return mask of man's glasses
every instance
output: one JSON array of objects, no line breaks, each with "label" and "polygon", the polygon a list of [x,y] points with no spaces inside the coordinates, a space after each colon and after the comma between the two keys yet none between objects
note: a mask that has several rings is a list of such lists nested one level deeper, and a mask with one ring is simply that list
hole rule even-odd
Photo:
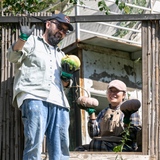
[{"label": "man's glasses", "polygon": [[56,24],[57,28],[65,34],[68,34],[69,32],[69,31],[65,29],[58,23],[51,21],[49,22]]}]

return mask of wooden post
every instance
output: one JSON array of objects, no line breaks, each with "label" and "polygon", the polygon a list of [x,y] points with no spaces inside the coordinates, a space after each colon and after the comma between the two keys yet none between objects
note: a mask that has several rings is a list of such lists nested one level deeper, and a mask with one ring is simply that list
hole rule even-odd
[{"label": "wooden post", "polygon": [[3,150],[3,145],[2,147],[3,141],[3,137],[2,139],[3,133],[3,102],[4,98],[3,100],[4,86],[4,25],[0,26],[2,27],[2,37],[1,46],[2,44],[1,49],[1,86],[0,101],[1,102],[0,109],[0,144],[1,142],[0,149],[0,153],[1,157],[0,158],[2,159],[3,152],[2,148]]},{"label": "wooden post", "polygon": [[[148,76],[147,74],[148,78],[148,100],[147,104],[148,108],[147,106],[148,110],[148,127],[147,125],[148,133],[148,138],[150,142],[150,131],[151,121],[149,117],[150,117],[151,102],[151,93],[150,95],[151,91],[151,68],[150,70],[151,66],[151,23],[152,22],[148,21],[148,46],[147,44],[148,48]],[[150,155],[150,143],[148,143],[148,149]]]},{"label": "wooden post", "polygon": [[[9,101],[10,103],[10,107],[11,115],[10,113],[11,119],[11,131],[10,133],[11,135],[10,144],[11,142],[10,146],[11,150],[10,151],[10,160],[13,160],[14,156],[15,151],[14,153],[15,138],[14,125],[14,117],[15,109],[12,105],[13,89],[13,84],[14,68],[14,64],[11,64],[11,75],[10,79],[11,77],[10,83],[11,81],[10,88],[11,93]],[[12,45],[15,41],[15,33],[11,34],[12,37],[11,41]],[[12,29],[16,28],[14,27],[16,26],[12,24]]]},{"label": "wooden post", "polygon": [[[15,109],[15,113],[14,117],[15,117],[14,121],[15,125],[15,160],[17,159],[18,160],[18,111],[19,110]],[[18,38],[18,26],[17,25],[15,26],[16,32],[16,37],[15,37],[17,42]]]},{"label": "wooden post", "polygon": [[[160,159],[160,108],[159,111],[159,115],[158,119],[159,117],[158,121],[159,119],[158,123],[159,127],[158,130],[158,147],[157,145],[158,149],[158,159]],[[158,28],[158,42],[159,40],[158,47],[158,57],[159,71],[160,69],[160,28]],[[160,89],[159,87],[159,93],[158,91],[159,98],[158,96],[159,103],[160,105]],[[160,71],[159,73],[159,84],[160,82]],[[158,21],[158,22],[160,26],[160,21]]]},{"label": "wooden post", "polygon": [[155,95],[156,96],[155,99],[155,154],[157,158],[157,160],[158,160],[158,146],[157,148],[158,144],[158,129],[159,113],[159,102],[158,98],[159,84],[159,72],[158,57],[158,33],[159,25],[158,23],[160,22],[156,21],[156,25],[155,40],[155,70],[156,72],[155,74],[156,78],[155,76],[156,83],[155,81],[156,87],[155,85],[156,90]]},{"label": "wooden post", "polygon": [[152,46],[151,51],[152,51],[151,55],[152,63],[151,69],[152,67],[152,93],[151,91],[152,95],[152,99],[151,110],[151,131],[150,129],[151,133],[150,132],[151,140],[150,138],[151,142],[150,140],[151,144],[150,142],[151,150],[151,155],[155,155],[154,143],[155,135],[155,128],[154,130],[155,126],[155,22],[152,22],[152,40],[151,38],[152,42],[151,40],[152,45],[150,46]]},{"label": "wooden post", "polygon": [[148,86],[148,81],[146,77],[147,77],[148,70],[147,61],[147,30],[148,24],[147,26],[148,22],[146,21],[142,21],[142,29],[141,27],[142,33],[142,119],[143,117],[142,124],[142,147],[143,145],[142,150],[143,155],[147,155],[148,153],[147,147],[148,145],[148,131],[147,127],[148,117],[148,111],[147,104],[148,96],[147,98],[148,94],[147,95],[148,91],[147,84]]}]

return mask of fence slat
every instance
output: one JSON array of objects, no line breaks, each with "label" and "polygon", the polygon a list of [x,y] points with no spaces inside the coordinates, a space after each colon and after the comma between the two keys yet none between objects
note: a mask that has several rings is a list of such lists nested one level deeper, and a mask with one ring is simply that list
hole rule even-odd
[{"label": "fence slat", "polygon": [[[148,98],[147,104],[148,106],[147,105],[148,110],[148,117],[149,117],[150,117],[151,105],[151,93],[150,95],[151,89],[151,84],[150,86],[151,82],[151,69],[150,71],[151,63],[151,23],[152,22],[148,21],[148,38],[147,36],[148,42],[148,46],[147,44],[148,48],[148,58],[147,56],[148,62],[148,76],[147,74],[148,78],[148,96],[147,94]],[[150,118],[149,118],[148,119],[148,138],[150,142],[150,132],[151,132],[150,130],[151,122]],[[149,153],[150,155],[150,143],[148,143]]]},{"label": "fence slat", "polygon": [[[18,111],[16,107],[15,111],[15,160],[18,159],[16,160],[20,160],[18,158],[18,150],[19,152],[18,147],[18,119],[19,121],[18,116]],[[19,31],[18,28],[17,24],[15,27],[16,32],[16,36],[15,39],[16,37],[15,41],[19,40],[18,39],[19,32],[18,34]]]},{"label": "fence slat", "polygon": [[4,142],[3,137],[3,129],[4,131],[3,127],[4,129],[3,124],[3,111],[4,113],[3,108],[4,110],[3,103],[4,98],[3,100],[4,85],[4,25],[0,26],[2,27],[2,38],[1,45],[2,43],[1,50],[1,86],[0,101],[1,102],[0,109],[1,109],[0,112],[0,143],[1,141],[0,150],[0,156],[2,157],[0,157],[2,160],[3,152],[3,140]]},{"label": "fence slat", "polygon": [[143,81],[142,86],[142,116],[143,120],[142,121],[142,136],[143,134],[142,139],[142,151],[143,155],[147,155],[148,153],[148,132],[147,125],[146,125],[148,121],[148,108],[146,107],[147,105],[147,98],[148,100],[147,95],[148,91],[147,84],[148,86],[148,81],[146,77],[147,77],[148,70],[147,69],[148,65],[147,67],[147,31],[148,23],[147,21],[143,21],[142,24],[142,54],[142,83]]},{"label": "fence slat", "polygon": [[[160,108],[159,110],[159,120],[158,124],[159,122],[158,126],[159,124],[158,131],[158,143],[159,141],[157,148],[158,146],[158,160],[160,159]],[[158,42],[159,40],[158,45],[158,57],[159,71],[160,71],[160,27],[158,30]],[[159,102],[160,105],[160,88],[158,92],[159,98],[158,96]],[[159,73],[159,85],[160,83],[160,72]],[[160,26],[160,21],[158,22],[159,24],[159,28]]]},{"label": "fence slat", "polygon": [[151,51],[152,63],[151,69],[152,73],[152,98],[151,113],[151,135],[150,133],[151,137],[151,145],[150,143],[151,149],[151,155],[154,155],[155,153],[154,145],[154,141],[155,135],[154,136],[155,130],[155,22],[152,22],[152,42],[151,40],[152,46],[151,44],[152,48],[151,49],[152,53]]},{"label": "fence slat", "polygon": [[155,149],[155,154],[157,158],[158,156],[158,146],[157,148],[158,144],[158,127],[159,111],[159,103],[158,98],[159,82],[159,72],[158,57],[158,31],[159,27],[158,23],[160,22],[156,21],[156,23],[155,30],[156,28],[155,35],[155,91],[156,89],[155,94],[155,143],[154,141],[155,145],[154,147]]},{"label": "fence slat", "polygon": [[[11,96],[9,102],[10,100],[10,104],[11,110],[10,109],[11,113],[11,143],[10,148],[11,146],[10,155],[10,160],[13,160],[15,158],[14,155],[15,151],[14,153],[15,142],[15,138],[14,125],[15,127],[14,118],[15,109],[12,105],[13,90],[13,83],[14,69],[14,64],[11,64],[11,78],[10,76],[11,80]],[[15,33],[12,34],[11,32],[12,40],[11,38],[12,45],[15,41]],[[16,26],[12,24],[12,31],[15,27]]]},{"label": "fence slat", "polygon": [[10,116],[9,101],[9,84],[10,80],[9,82],[10,77],[9,79],[10,76],[9,63],[7,59],[7,55],[8,43],[8,36],[10,31],[8,26],[6,26],[5,37],[6,44],[5,49],[5,54],[6,70],[6,159],[10,160],[9,159],[9,155],[10,145],[10,139],[9,141],[10,137],[9,139],[10,135],[10,131],[9,133],[10,127],[9,125],[10,121]]}]

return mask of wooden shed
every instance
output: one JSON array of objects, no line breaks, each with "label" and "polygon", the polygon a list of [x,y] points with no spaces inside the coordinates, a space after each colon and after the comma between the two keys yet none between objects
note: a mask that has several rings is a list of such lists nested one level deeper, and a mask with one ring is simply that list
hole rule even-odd
[{"label": "wooden shed", "polygon": [[[142,102],[142,61],[140,60],[137,63],[137,59],[141,59],[142,51],[140,46],[133,45],[109,39],[98,37],[94,37],[79,42],[71,45],[62,50],[67,54],[74,54],[78,53],[78,55],[81,59],[81,65],[80,76],[78,79],[80,78],[79,86],[83,88],[80,89],[80,96],[90,96],[95,98],[99,101],[99,105],[96,109],[96,115],[102,110],[107,107],[108,107],[109,103],[106,96],[107,87],[108,83],[112,80],[117,79],[121,80],[126,83],[127,87],[127,92],[126,99],[134,99],[132,98],[138,99]],[[87,112],[81,111],[81,120],[80,118],[81,123],[82,143],[85,144],[89,143],[90,140],[87,129],[88,116]],[[141,116],[141,108],[139,111]]]},{"label": "wooden shed", "polygon": [[[80,160],[85,159],[89,160],[108,159],[115,159],[117,155],[121,155],[123,159],[147,159],[145,160],[153,159],[157,160],[160,159],[160,133],[159,122],[160,118],[159,109],[159,96],[160,92],[159,83],[159,65],[160,61],[159,52],[160,32],[159,25],[160,15],[148,14],[143,15],[109,15],[111,16],[104,15],[99,17],[98,16],[76,16],[70,17],[73,23],[93,22],[97,21],[101,22],[114,21],[142,21],[142,47],[133,46],[97,37],[85,40],[81,42],[76,42],[63,50],[67,53],[78,55],[82,62],[80,73],[75,76],[74,86],[79,85],[90,90],[91,96],[96,96],[99,94],[103,97],[106,85],[112,78],[119,78],[125,81],[130,92],[133,92],[135,88],[139,93],[138,97],[141,97],[142,107],[142,152],[126,153],[90,152],[86,153],[80,152],[72,152],[75,146],[79,145],[88,141],[87,139],[85,125],[86,117],[85,113],[77,108],[75,101],[77,92],[76,88],[71,88],[69,92],[70,96],[69,95],[71,106],[71,113],[70,115],[71,119],[70,132],[73,136],[70,136],[70,144],[71,155],[70,159]],[[18,39],[18,35],[20,34],[18,22],[20,17],[7,16],[5,17],[0,17],[1,41],[1,76],[0,117],[0,159],[5,160],[21,160],[24,142],[23,135],[23,127],[21,121],[21,115],[20,111],[12,107],[11,100],[12,102],[12,88],[14,76],[14,65],[9,63],[6,58],[7,49]],[[38,35],[43,32],[43,24],[32,17],[28,17],[31,23],[36,23],[36,28],[33,34]],[[42,151],[42,155],[43,159],[47,159],[47,151],[44,137],[44,141]],[[136,64],[138,66],[135,66],[134,61],[140,54],[143,61]],[[45,15],[35,14],[40,18],[45,18],[50,15]],[[85,91],[79,90],[79,95],[86,95]],[[127,50],[128,47],[134,51],[133,54]],[[107,46],[110,42],[114,47]],[[134,79],[135,72],[137,80]],[[113,61],[117,66],[112,65]],[[97,45],[98,43],[102,46]]]}]

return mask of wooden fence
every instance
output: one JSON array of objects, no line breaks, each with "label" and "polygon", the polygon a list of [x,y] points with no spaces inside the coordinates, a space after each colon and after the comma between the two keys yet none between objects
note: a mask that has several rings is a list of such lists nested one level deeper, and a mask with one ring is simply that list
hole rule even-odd
[{"label": "wooden fence", "polygon": [[[0,159],[3,160],[21,160],[24,146],[23,127],[21,119],[21,114],[20,110],[17,109],[12,106],[12,101],[13,91],[12,86],[13,88],[13,82],[15,69],[15,65],[9,62],[6,55],[7,54],[7,50],[11,45],[12,44],[17,41],[20,34],[20,30],[19,25],[18,23],[13,24],[15,23],[9,24],[11,23],[5,23],[0,26],[1,28],[1,33],[2,37],[1,44],[1,83],[0,88],[1,86],[0,99],[0,151]],[[36,23],[36,28],[33,33],[36,35],[42,34],[43,32],[44,27],[42,23]],[[42,153],[46,153],[47,152],[46,145],[46,139],[44,136],[44,141],[42,147]],[[52,14],[50,13],[45,13],[41,14],[35,13],[34,16],[40,15],[43,16],[49,16]]]},{"label": "wooden fence", "polygon": [[[26,15],[15,16],[11,15],[4,16],[7,17],[12,21],[17,18],[16,22],[9,23],[9,22],[0,23],[1,41],[0,50],[1,56],[1,81],[0,88],[1,86],[0,99],[0,160],[21,160],[23,152],[24,144],[23,125],[21,119],[21,112],[17,109],[12,106],[13,88],[12,90],[16,65],[10,63],[7,59],[7,51],[10,46],[17,41],[20,34],[19,20]],[[70,150],[72,150],[78,145],[81,140],[81,137],[76,140],[76,135],[80,134],[74,131],[76,127],[75,123],[80,116],[78,116],[80,114],[75,107],[76,103],[72,100],[75,99],[75,88],[71,88],[69,92],[68,97],[71,108],[70,113],[70,126],[69,131],[71,136],[70,137]],[[43,34],[44,28],[44,23],[34,18],[37,22],[32,23],[30,15],[26,20],[32,25],[33,24],[37,25],[32,33],[37,36]],[[42,146],[42,159],[46,159],[45,158],[47,154],[46,140],[45,136]],[[53,13],[46,13],[33,13],[32,16],[39,16],[44,19],[50,17]],[[73,78],[78,79],[77,76]],[[3,19],[5,17],[0,17]]]}]

